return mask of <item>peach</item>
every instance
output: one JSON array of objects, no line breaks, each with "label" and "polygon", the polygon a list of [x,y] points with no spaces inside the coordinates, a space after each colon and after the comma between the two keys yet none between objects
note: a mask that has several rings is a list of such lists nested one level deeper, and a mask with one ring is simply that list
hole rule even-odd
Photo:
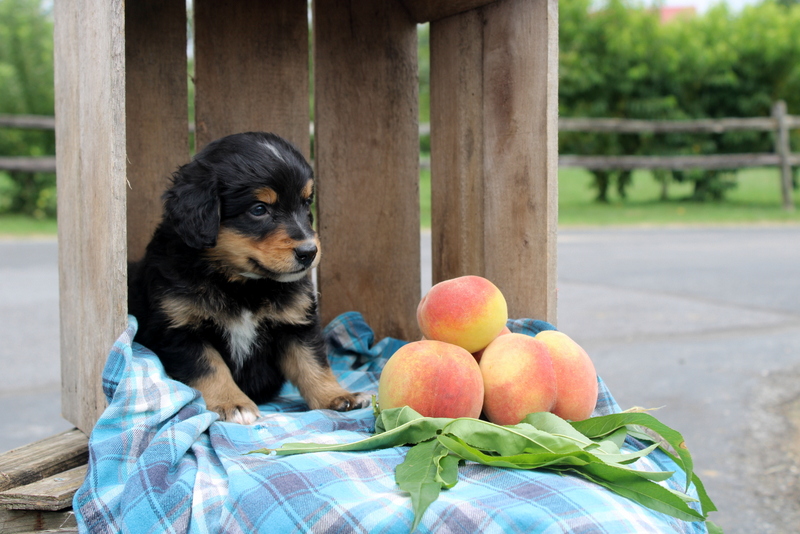
[{"label": "peach", "polygon": [[[480,363],[481,358],[485,348],[473,353],[473,355],[477,362]],[[511,330],[506,326],[503,327],[503,328],[498,335],[498,336],[507,334],[511,333]]]},{"label": "peach", "polygon": [[546,345],[531,336],[515,333],[510,333],[498,337],[485,348],[479,365],[484,381],[484,413],[491,422],[501,425],[511,425],[519,423],[529,413],[550,411],[556,403],[557,389],[555,374]]},{"label": "peach", "polygon": [[420,302],[417,311],[417,321],[425,338],[455,344],[473,353],[485,348],[499,333],[508,320],[507,302],[499,289],[492,282],[482,277],[469,275],[443,281],[433,286]]},{"label": "peach", "polygon": [[595,368],[590,358],[584,349],[567,335],[562,332],[553,330],[545,330],[536,335],[535,339],[547,345],[555,374],[558,392],[555,405],[551,411],[561,418],[576,421],[582,420],[591,416],[596,404],[598,392],[598,384]]},{"label": "peach", "polygon": [[408,406],[426,417],[480,417],[485,392],[480,368],[472,355],[461,347],[435,340],[422,340],[405,344],[391,356],[383,368],[379,381],[378,392],[378,402],[381,409],[387,409]]}]

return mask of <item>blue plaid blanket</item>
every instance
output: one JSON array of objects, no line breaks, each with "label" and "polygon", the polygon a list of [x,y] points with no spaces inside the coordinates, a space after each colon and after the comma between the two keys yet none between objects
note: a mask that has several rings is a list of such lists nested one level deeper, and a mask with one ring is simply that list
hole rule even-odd
[{"label": "blue plaid blanket", "polygon": [[[319,533],[408,533],[413,520],[410,498],[395,485],[394,468],[403,461],[407,446],[366,452],[327,452],[284,457],[246,453],[259,448],[275,448],[286,442],[344,443],[366,438],[374,431],[374,416],[371,407],[345,413],[322,410],[309,411],[294,387],[287,385],[277,400],[261,407],[262,416],[252,427],[218,421],[217,414],[208,411],[198,391],[167,377],[157,356],[132,340],[138,324],[132,316],[129,325],[111,350],[103,375],[103,386],[109,404],[90,436],[89,472],[73,503],[80,532],[103,533]],[[706,533],[705,524],[684,522],[649,510],[581,478],[545,472],[494,468],[468,463],[460,468],[458,485],[442,493],[424,515],[417,532],[456,533]],[[391,354],[405,342],[388,337],[377,342],[359,313],[347,313],[334,320],[325,330],[333,368],[346,389],[376,392],[380,369]],[[678,471],[667,483],[672,489],[683,490],[684,474],[667,456],[657,451],[635,464],[638,469]],[[596,416],[620,410],[601,380]],[[513,331],[532,334],[553,327],[540,321],[519,320],[508,323]]]}]

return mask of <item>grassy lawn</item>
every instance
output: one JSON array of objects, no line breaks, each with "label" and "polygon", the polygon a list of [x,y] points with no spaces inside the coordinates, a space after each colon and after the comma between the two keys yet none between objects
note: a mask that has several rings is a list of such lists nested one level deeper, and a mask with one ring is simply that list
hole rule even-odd
[{"label": "grassy lawn", "polygon": [[[594,200],[596,192],[591,188],[592,178],[590,173],[582,169],[566,168],[559,171],[559,226],[591,225],[734,224],[773,223],[791,222],[800,223],[800,191],[794,191],[796,210],[790,213],[781,209],[781,198],[778,170],[773,168],[743,170],[738,174],[736,187],[728,192],[725,201],[700,203],[684,200],[693,192],[690,184],[670,183],[668,189],[668,201],[660,202],[661,187],[647,171],[634,172],[633,182],[627,189],[628,199],[621,200],[614,189],[611,193],[607,204],[599,203]],[[421,195],[422,226],[430,228],[430,173],[423,170],[420,185]]]},{"label": "grassy lawn", "polygon": [[800,192],[794,191],[795,212],[786,212],[781,207],[779,172],[773,168],[741,170],[736,179],[737,186],[728,192],[723,202],[694,202],[686,200],[692,192],[692,184],[670,183],[668,187],[668,201],[659,201],[661,190],[659,185],[648,171],[634,172],[633,183],[627,188],[628,198],[622,201],[614,190],[607,204],[595,202],[595,191],[589,187],[592,182],[591,175],[582,169],[562,169],[559,174],[559,225],[612,225],[731,224],[800,222]]},{"label": "grassy lawn", "polygon": [[0,215],[0,236],[32,237],[39,236],[55,236],[57,231],[56,221],[53,219],[48,219],[40,220],[29,217],[18,215]]},{"label": "grassy lawn", "polygon": [[[691,194],[691,184],[669,183],[667,202],[660,201],[660,186],[647,171],[634,172],[633,183],[627,188],[628,198],[622,201],[613,190],[608,203],[602,204],[594,201],[595,191],[590,188],[591,175],[584,170],[568,168],[559,170],[559,225],[564,226],[712,224],[800,223],[800,191],[794,191],[796,210],[790,213],[782,210],[778,170],[773,168],[741,170],[737,178],[737,187],[728,192],[725,201],[700,203],[683,200]],[[21,216],[1,215],[0,220],[0,236],[56,235],[56,224],[54,220],[37,220]],[[421,223],[424,228],[430,228],[430,172],[422,170],[420,183]]]}]

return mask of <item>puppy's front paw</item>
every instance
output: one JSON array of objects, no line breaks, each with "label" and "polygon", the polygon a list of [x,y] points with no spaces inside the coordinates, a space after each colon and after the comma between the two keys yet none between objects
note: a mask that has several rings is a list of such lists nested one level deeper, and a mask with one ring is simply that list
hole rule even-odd
[{"label": "puppy's front paw", "polygon": [[249,425],[255,422],[260,416],[260,412],[256,404],[252,402],[247,396],[239,399],[219,402],[207,402],[208,409],[218,413],[221,421],[232,422],[245,425]]},{"label": "puppy's front paw", "polygon": [[371,401],[371,394],[363,392],[351,393],[345,391],[345,394],[336,397],[329,403],[328,408],[337,411],[343,412],[366,407],[370,405]]}]

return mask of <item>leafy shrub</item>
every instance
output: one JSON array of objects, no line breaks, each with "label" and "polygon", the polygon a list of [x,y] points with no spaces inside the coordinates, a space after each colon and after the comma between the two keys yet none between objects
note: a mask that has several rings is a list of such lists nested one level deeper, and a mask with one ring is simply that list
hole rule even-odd
[{"label": "leafy shrub", "polygon": [[[800,4],[783,5],[770,1],[747,7],[737,14],[720,4],[701,15],[661,23],[657,11],[622,0],[609,0],[600,6],[588,0],[560,0],[560,115],[566,117],[605,117],[654,120],[763,116],[768,116],[775,101],[784,99],[790,110],[800,110],[800,42],[796,36],[800,21]],[[560,152],[593,155],[647,154],[664,155],[769,152],[774,148],[773,134],[769,132],[739,131],[720,134],[656,134],[626,135],[567,132],[560,135]],[[735,186],[734,173],[713,171],[670,172],[673,180],[694,182],[694,200],[722,199],[726,191]],[[598,200],[606,200],[608,189],[614,184],[624,199],[627,172],[594,172]],[[657,174],[665,189],[670,177],[662,172]],[[795,141],[800,141],[800,134],[794,131]]]}]

